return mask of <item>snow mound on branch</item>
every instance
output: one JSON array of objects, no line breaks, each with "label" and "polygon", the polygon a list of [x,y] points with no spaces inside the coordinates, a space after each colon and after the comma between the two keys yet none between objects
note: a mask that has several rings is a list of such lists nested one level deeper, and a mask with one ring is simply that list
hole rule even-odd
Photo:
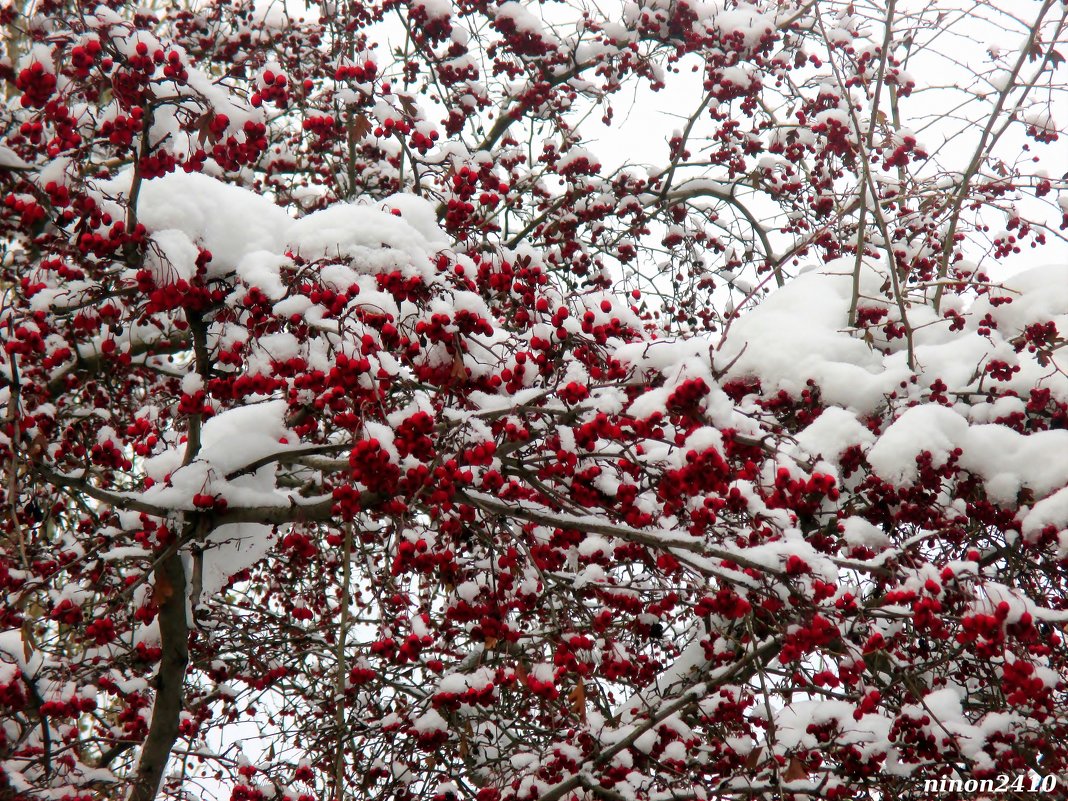
[{"label": "snow mound on branch", "polygon": [[[865,413],[874,412],[894,386],[911,375],[903,359],[887,362],[881,354],[862,339],[846,331],[852,288],[852,261],[840,260],[827,265],[825,272],[811,272],[798,277],[773,293],[756,308],[737,319],[728,333],[722,356],[725,362],[738,358],[730,372],[732,376],[755,376],[761,378],[767,393],[783,390],[795,395],[800,394],[810,379],[815,381],[827,403]],[[884,280],[876,268],[864,264],[861,290],[874,295]]]},{"label": "snow mound on branch", "polygon": [[1021,489],[1027,486],[1041,497],[1068,483],[1068,463],[1062,457],[1068,450],[1068,430],[1045,431],[1024,435],[1000,424],[972,425],[954,409],[935,404],[926,404],[908,409],[892,424],[869,451],[868,460],[878,475],[898,486],[914,483],[918,475],[917,457],[924,452],[931,454],[933,468],[943,467],[956,449],[961,467],[985,479],[987,492],[998,502],[1012,503]]},{"label": "snow mound on branch", "polygon": [[[338,279],[340,288],[370,280],[369,275],[394,271],[430,279],[436,274],[431,256],[450,244],[437,223],[434,207],[422,198],[398,193],[375,205],[340,203],[295,220],[266,197],[201,174],[174,173],[142,183],[138,200],[138,216],[154,240],[149,263],[157,269],[159,281],[194,278],[199,250],[211,251],[208,278],[234,277],[244,284],[261,290],[268,298],[293,305],[292,313],[310,314],[311,301],[298,294],[282,300],[289,292],[282,271],[293,263],[290,254],[308,259],[352,259],[352,265],[325,265],[321,271]],[[299,446],[298,438],[286,426],[287,403],[282,400],[258,401],[224,411],[204,422],[199,452],[189,464],[182,465],[186,447],[183,441],[144,461],[145,474],[156,483],[142,495],[145,502],[164,508],[192,512],[196,495],[225,501],[228,508],[286,508],[294,503],[292,492],[277,487],[275,462],[269,460]],[[233,575],[257,563],[271,549],[274,528],[263,524],[239,523],[218,526],[204,542],[202,592],[206,596],[222,590]],[[271,372],[270,360],[303,355],[294,336],[282,330],[259,341],[270,348],[269,358],[250,357],[247,368]],[[132,177],[129,171],[105,183],[106,194],[129,194]],[[477,297],[465,303],[484,316],[490,313]],[[369,301],[379,297],[371,282],[363,296]],[[192,379],[182,390],[191,394],[201,388]],[[391,298],[381,295],[383,308]],[[381,440],[389,441],[384,427]]]},{"label": "snow mound on branch", "polygon": [[932,455],[932,467],[940,468],[949,460],[951,453],[968,434],[968,422],[952,409],[936,404],[927,404],[909,409],[888,428],[868,453],[868,461],[879,475],[897,485],[913,483],[918,475],[917,456],[925,451]]},{"label": "snow mound on branch", "polygon": [[499,24],[508,21],[516,32],[529,35],[547,41],[555,41],[556,37],[547,33],[541,21],[528,10],[523,3],[509,0],[496,7],[493,15]]},{"label": "snow mound on branch", "polygon": [[256,461],[286,451],[290,446],[279,443],[284,439],[291,441],[296,437],[285,427],[286,402],[277,400],[235,408],[212,417],[204,424],[202,432],[202,446],[198,458],[211,462],[216,469],[224,473],[230,473]]},{"label": "snow mound on branch", "polygon": [[209,597],[218,593],[228,584],[232,576],[254,565],[267,555],[273,543],[272,527],[260,524],[240,523],[219,526],[212,531],[203,546],[202,582],[200,589],[202,597]]},{"label": "snow mound on branch", "polygon": [[[728,366],[727,379],[758,378],[766,397],[782,390],[797,398],[805,388],[817,389],[826,410],[796,437],[801,450],[834,463],[849,446],[860,446],[878,476],[896,486],[910,485],[920,476],[917,458],[926,453],[936,470],[954,457],[961,468],[983,478],[989,498],[1004,505],[1017,502],[1020,490],[1030,489],[1039,501],[1026,519],[1026,534],[1047,526],[1068,527],[1068,493],[1060,489],[1068,483],[1068,464],[1061,455],[1068,449],[1068,432],[1056,430],[1021,434],[1001,422],[1007,415],[1023,411],[1032,388],[1049,390],[1053,400],[1068,401],[1068,378],[1061,368],[1065,350],[1058,338],[1068,331],[1068,265],[1041,266],[1019,274],[958,310],[963,324],[953,331],[948,320],[938,318],[930,307],[915,303],[906,309],[914,334],[915,368],[908,367],[904,337],[887,340],[878,324],[862,334],[849,326],[854,260],[842,259],[802,275],[735,320],[720,347],[713,343],[715,364]],[[900,309],[883,298],[889,282],[882,264],[865,262],[860,273],[858,306],[883,308],[887,320],[900,322]],[[1057,333],[1044,354],[1024,346],[1027,327],[1053,323]],[[860,422],[858,416],[884,412],[888,403],[895,407],[890,424],[876,437]],[[693,374],[702,352],[691,343],[677,346],[676,358]],[[936,379],[945,384],[943,403],[923,402]],[[989,402],[976,402],[973,397],[995,391]]]},{"label": "snow mound on branch", "polygon": [[[148,229],[158,250],[177,274],[173,278],[191,278],[198,249],[208,250],[212,255],[207,276],[221,277],[234,271],[273,298],[281,297],[278,270],[288,250],[307,259],[351,257],[359,269],[374,273],[398,271],[410,276],[433,276],[432,255],[449,246],[448,239],[437,224],[434,207],[427,201],[414,195],[396,194],[375,205],[339,203],[295,220],[267,197],[202,174],[177,172],[141,183],[137,207],[139,220]],[[128,171],[101,186],[107,192],[128,195],[132,177]]]},{"label": "snow mound on branch", "polygon": [[147,262],[154,270],[154,278],[160,285],[179,280],[191,280],[196,274],[196,261],[199,255],[199,250],[191,239],[182,231],[174,229],[164,229],[156,232],[152,238],[157,250],[149,252]]},{"label": "snow mound on branch", "polygon": [[[1052,265],[1030,269],[1007,280],[1003,289],[979,298],[965,311],[965,328],[952,332],[947,321],[936,316],[930,308],[916,303],[908,307],[908,321],[914,330],[915,370],[908,368],[904,337],[887,341],[876,326],[870,330],[877,336],[863,336],[849,326],[854,264],[852,259],[838,259],[815,271],[801,275],[733,322],[716,357],[716,363],[731,364],[728,378],[759,377],[767,394],[782,390],[797,396],[811,380],[819,388],[823,402],[866,415],[884,406],[888,395],[901,392],[903,383],[916,376],[922,387],[941,377],[951,393],[978,390],[984,367],[993,358],[1020,368],[1011,378],[999,381],[999,388],[1013,390],[1025,397],[1031,386],[1048,387],[1056,398],[1068,400],[1068,379],[1028,353],[1018,353],[1013,343],[1029,324],[1054,322],[1059,332],[1068,332],[1068,265]],[[883,265],[866,261],[861,269],[858,307],[882,307],[893,321],[900,322],[899,310],[881,297],[888,280]],[[989,333],[979,333],[979,320],[989,314],[998,325]],[[989,376],[982,388],[990,388]]]},{"label": "snow mound on branch", "polygon": [[[262,250],[281,254],[285,235],[293,221],[284,210],[272,203],[269,198],[197,173],[177,172],[142,183],[137,206],[139,219],[150,232],[172,231],[184,233],[187,239],[212,253],[212,273],[231,270],[248,254]],[[129,186],[129,178],[119,178],[120,185]]]},{"label": "snow mound on branch", "polygon": [[892,750],[889,737],[894,720],[880,714],[865,714],[857,721],[853,715],[856,707],[849,702],[822,699],[815,701],[804,701],[792,703],[775,713],[776,753],[786,754],[796,749],[819,750],[822,746],[816,735],[808,732],[808,727],[832,724],[840,733],[836,739],[838,743],[853,745],[864,759],[869,759]]},{"label": "snow mound on branch", "polygon": [[[228,476],[254,465],[257,461],[279,455],[292,448],[297,437],[285,427],[286,402],[277,400],[234,408],[210,418],[202,427],[200,452],[189,465],[181,466],[184,443],[146,461],[145,472],[161,481],[169,473],[169,481],[158,484],[144,493],[144,500],[162,506],[191,509],[194,494],[207,494],[225,499],[229,506],[289,506],[291,494],[276,487],[276,462],[269,462],[243,475]],[[266,555],[272,544],[272,526],[252,523],[235,523],[216,527],[203,543],[203,574],[201,592],[205,595],[215,594],[227,584],[231,576],[255,564]]]},{"label": "snow mound on branch", "polygon": [[412,723],[412,727],[415,732],[419,734],[429,734],[448,730],[448,725],[444,718],[434,709],[430,709],[420,716],[415,719]]},{"label": "snow mound on branch", "polygon": [[438,224],[436,210],[433,204],[422,198],[408,193],[396,193],[382,200],[378,205],[382,210],[391,212],[396,211],[400,213],[400,218],[417,232],[428,245],[428,251],[433,252],[449,246],[449,240]]},{"label": "snow mound on branch", "polygon": [[797,442],[806,451],[814,456],[828,460],[833,464],[837,464],[837,458],[850,447],[859,446],[865,449],[877,440],[875,435],[852,414],[839,407],[830,407],[805,429],[797,435]]},{"label": "snow mound on branch", "polygon": [[1035,267],[1012,277],[1006,283],[1012,303],[993,305],[988,298],[979,299],[973,310],[980,315],[988,313],[997,321],[1000,331],[1020,331],[1028,325],[1049,320],[1056,322],[1062,335],[1068,334],[1068,266],[1059,264]]},{"label": "snow mound on branch", "polygon": [[[1068,488],[1063,488],[1035,504],[1031,511],[1024,516],[1022,524],[1022,533],[1029,538],[1036,538],[1047,527],[1062,528],[1068,525]],[[1068,556],[1068,532],[1061,531],[1060,540],[1060,556]]]},{"label": "snow mound on branch", "polygon": [[236,272],[245,284],[257,287],[263,292],[265,296],[273,300],[278,300],[284,297],[287,291],[281,276],[281,268],[292,263],[288,257],[264,250],[247,253],[236,265]]},{"label": "snow mound on branch", "polygon": [[707,26],[710,30],[718,33],[725,38],[739,36],[746,47],[755,47],[763,37],[776,28],[776,21],[773,15],[762,13],[752,7],[744,7],[722,10],[714,15]]},{"label": "snow mound on branch", "polygon": [[[360,266],[375,273],[398,271],[410,276],[431,277],[434,269],[429,255],[446,247],[448,242],[436,224],[430,224],[434,214],[426,202],[414,197],[394,196],[384,205],[395,207],[399,216],[376,207],[351,204],[338,204],[315,212],[295,222],[286,234],[287,249],[305,258],[350,257]],[[405,209],[412,221],[405,220]]]},{"label": "snow mound on branch", "polygon": [[0,168],[20,170],[29,169],[30,165],[17,155],[17,153],[8,147],[0,145]]},{"label": "snow mound on branch", "polygon": [[[283,453],[294,446],[280,441],[287,438],[291,444],[296,436],[284,426],[285,401],[276,400],[233,408],[208,419],[201,432],[201,446],[195,459],[188,465],[181,465],[185,449],[184,442],[144,461],[145,474],[157,481],[164,481],[169,474],[169,486],[158,485],[145,492],[145,500],[162,505],[176,503],[179,495],[208,491],[208,485],[193,486],[194,481],[208,481],[212,488],[235,483],[226,481],[226,476],[269,456]],[[234,497],[226,497],[230,503],[239,502],[241,493],[235,493]],[[251,475],[259,475],[264,469],[274,469],[266,464]],[[263,498],[258,495],[254,500],[262,502]],[[277,504],[288,501],[288,495]]]}]

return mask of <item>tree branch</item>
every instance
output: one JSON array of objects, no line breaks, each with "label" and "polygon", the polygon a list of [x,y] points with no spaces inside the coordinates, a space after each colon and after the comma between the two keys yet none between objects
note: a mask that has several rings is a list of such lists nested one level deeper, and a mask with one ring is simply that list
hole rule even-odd
[{"label": "tree branch", "polygon": [[694,685],[673,702],[660,708],[657,713],[635,728],[625,737],[611,746],[603,749],[595,756],[587,760],[575,774],[540,796],[539,801],[556,801],[583,784],[583,768],[603,765],[623,750],[629,747],[648,731],[674,715],[707,697],[712,689],[721,686],[741,675],[743,681],[754,673],[753,665],[759,661],[765,661],[778,653],[782,646],[778,639],[773,638],[764,642],[743,659],[718,672],[711,680]]},{"label": "tree branch", "polygon": [[148,734],[142,747],[136,775],[127,801],[151,801],[156,797],[165,767],[179,732],[180,714],[183,710],[184,678],[189,659],[186,587],[186,577],[181,555],[176,553],[166,559],[156,570],[155,597],[159,599],[159,623],[162,655],[156,678],[156,695]]}]

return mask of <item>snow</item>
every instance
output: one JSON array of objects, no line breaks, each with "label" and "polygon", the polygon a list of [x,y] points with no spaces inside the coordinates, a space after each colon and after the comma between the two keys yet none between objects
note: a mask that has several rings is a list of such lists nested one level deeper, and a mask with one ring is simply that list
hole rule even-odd
[{"label": "snow", "polygon": [[417,718],[412,723],[412,727],[414,731],[421,734],[438,732],[448,730],[448,725],[444,718],[434,709],[430,709]]},{"label": "snow", "polygon": [[425,9],[428,19],[438,19],[451,17],[453,12],[453,7],[450,0],[417,0],[416,5]]},{"label": "snow", "polygon": [[[403,219],[375,207],[352,204],[337,204],[308,215],[292,224],[286,234],[286,248],[307,259],[349,257],[364,269],[374,273],[397,271],[409,276],[432,277],[433,269],[428,255],[442,248],[444,244],[440,239],[430,238],[421,230]],[[415,223],[426,229],[425,213],[416,214]]]},{"label": "snow", "polygon": [[735,34],[741,34],[745,47],[752,47],[758,44],[762,36],[776,28],[774,16],[758,12],[754,7],[744,7],[719,11],[713,18],[714,29],[719,31],[724,36]]},{"label": "snow", "polygon": [[1010,332],[1019,331],[1031,323],[1053,320],[1062,332],[1068,328],[1063,322],[1068,322],[1068,265],[1052,264],[1030,268],[1006,280],[1007,296],[1012,297],[1012,302],[995,306],[986,298],[979,299],[974,306],[974,312],[979,316],[989,313],[997,322],[1000,330]]},{"label": "snow", "polygon": [[470,689],[482,689],[494,683],[494,671],[487,667],[482,667],[471,673],[456,673],[444,676],[439,683],[435,693],[463,694]]},{"label": "snow", "polygon": [[1062,457],[1068,449],[1068,431],[1056,430],[1023,435],[1002,425],[990,424],[969,426],[967,420],[954,410],[937,404],[925,404],[908,409],[882,435],[868,453],[868,460],[878,475],[899,486],[911,483],[917,478],[916,457],[923,451],[931,453],[933,466],[937,468],[945,464],[954,448],[961,450],[959,461],[962,467],[985,478],[988,492],[996,502],[1011,503],[1025,485],[1041,497],[1068,483],[1068,464]]},{"label": "snow", "polygon": [[495,14],[496,18],[510,20],[519,33],[524,33],[541,38],[547,38],[540,20],[531,13],[524,4],[513,0],[509,0],[496,7]]},{"label": "snow", "polygon": [[[194,243],[210,251],[213,257],[209,274],[232,271],[245,255],[258,251],[283,252],[283,238],[293,221],[285,212],[266,197],[197,173],[174,172],[163,177],[143,182],[138,200],[139,219],[152,233],[169,230],[181,231]],[[115,189],[125,194],[128,190],[130,179],[127,172],[114,179]]]},{"label": "snow", "polygon": [[684,685],[685,681],[707,664],[703,647],[696,641],[686,646],[666,670],[662,671],[652,686],[637,691],[617,709],[613,711],[613,716],[625,723],[631,723],[641,715],[656,709],[658,704],[670,694],[672,690]]},{"label": "snow", "polygon": [[634,741],[634,747],[639,751],[645,754],[650,754],[655,746],[659,737],[658,733],[654,727],[645,732]]},{"label": "snow", "polygon": [[890,539],[882,529],[872,524],[863,518],[854,516],[846,519],[840,524],[844,527],[843,536],[846,542],[852,546],[868,547],[877,550],[890,545]]},{"label": "snow", "polygon": [[223,524],[214,528],[202,544],[203,552],[202,575],[200,591],[202,597],[210,597],[219,593],[229,582],[233,575],[256,564],[267,555],[274,541],[272,527],[253,523]]},{"label": "snow", "polygon": [[[922,707],[931,717],[943,724],[962,720],[964,716],[960,692],[952,687],[931,692],[924,696]],[[910,711],[919,712],[919,708],[915,707],[911,709],[904,707],[903,712]]]},{"label": "snow", "polygon": [[12,665],[26,677],[35,677],[45,664],[43,655],[40,650],[33,648],[25,641],[23,632],[19,628],[0,631],[0,668],[10,675]]},{"label": "snow", "polygon": [[[852,262],[843,260],[827,265],[824,271],[801,275],[770,295],[755,309],[737,319],[728,333],[720,358],[726,361],[737,358],[729,374],[739,377],[754,375],[766,380],[765,391],[773,393],[781,389],[798,396],[811,378],[819,386],[825,403],[862,413],[870,413],[881,405],[887,392],[911,373],[905,364],[892,365],[860,338],[850,335],[846,330],[852,283]],[[883,280],[874,267],[865,264],[863,286],[876,290]]]},{"label": "snow", "polygon": [[10,148],[6,146],[0,145],[0,169],[9,169],[22,170],[29,169],[30,165],[20,157]]},{"label": "snow", "polygon": [[565,170],[573,164],[582,160],[584,160],[592,165],[599,164],[599,160],[587,149],[573,145],[558,161],[557,166],[561,171]]},{"label": "snow", "polygon": [[264,250],[248,253],[237,263],[236,268],[237,275],[250,287],[258,287],[269,299],[278,300],[285,296],[286,288],[281,277],[281,268],[293,264],[288,257]]},{"label": "snow", "polygon": [[468,603],[473,603],[480,593],[482,588],[474,581],[466,581],[456,586],[454,592],[458,598]]},{"label": "snow", "polygon": [[439,226],[435,206],[423,198],[405,193],[396,193],[385,198],[377,204],[378,208],[385,210],[395,210],[400,212],[402,220],[417,233],[427,245],[428,251],[433,252],[448,247],[451,243]]},{"label": "snow", "polygon": [[1058,529],[1068,527],[1068,486],[1039,501],[1024,515],[1022,523],[1022,532],[1029,540],[1034,541],[1044,528],[1051,526]]},{"label": "snow", "polygon": [[1030,488],[1039,497],[1047,495],[1053,490],[1068,484],[1068,464],[1063,457],[1068,450],[1068,431],[1058,430],[1037,432],[1029,435],[1020,434],[1002,425],[990,424],[972,427],[962,445],[963,453],[961,463],[963,467],[985,478],[988,493],[999,503],[1013,503],[1022,487]]},{"label": "snow", "polygon": [[189,373],[183,377],[180,384],[182,393],[191,395],[203,389],[204,385],[203,377],[197,373]]},{"label": "snow", "polygon": [[817,419],[797,435],[797,443],[812,456],[825,459],[835,464],[842,452],[853,446],[859,446],[866,450],[876,439],[875,435],[858,420],[856,416],[839,407],[832,406],[824,410]]},{"label": "snow", "polygon": [[[182,466],[185,445],[176,445],[145,461],[145,473],[160,482],[141,495],[146,502],[176,509],[192,509],[193,494],[204,493],[224,497],[231,506],[260,506],[275,507],[292,505],[291,493],[278,490],[275,485],[276,464],[266,464],[244,475],[227,478],[260,459],[282,454],[298,445],[296,437],[284,424],[287,405],[282,399],[235,407],[208,419],[201,430],[201,447],[192,463]],[[201,545],[203,552],[203,594],[212,595],[222,589],[233,574],[253,565],[263,558],[271,547],[273,530],[271,526],[253,523],[224,524],[215,528]]]},{"label": "snow", "polygon": [[759,80],[753,72],[750,66],[737,66],[724,68],[719,72],[720,78],[720,85],[724,86],[731,85],[742,87],[749,87],[753,83]]},{"label": "snow", "polygon": [[530,677],[542,683],[551,684],[555,684],[555,672],[552,665],[545,663],[537,663],[530,668],[529,673]]},{"label": "snow", "polygon": [[606,554],[610,555],[612,552],[612,547],[611,542],[595,535],[584,538],[577,548],[577,551],[580,557],[591,557],[600,554]]},{"label": "snow", "polygon": [[924,450],[932,455],[932,466],[936,468],[943,466],[948,460],[952,452],[968,433],[968,422],[952,409],[936,404],[927,404],[909,409],[888,428],[867,454],[868,460],[877,474],[897,485],[913,483],[918,475],[917,456]]},{"label": "snow", "polygon": [[819,750],[822,746],[815,736],[806,732],[809,725],[820,725],[833,722],[840,732],[835,741],[855,746],[863,757],[870,757],[890,750],[889,734],[894,720],[882,715],[869,713],[856,720],[852,717],[855,707],[851,702],[828,699],[793,702],[774,713],[775,753],[786,753],[796,749]]},{"label": "snow", "polygon": [[213,468],[221,474],[227,474],[266,456],[283,452],[289,448],[279,442],[283,438],[296,439],[284,424],[288,405],[282,399],[232,408],[212,417],[204,423],[201,435],[201,449],[196,459],[210,462]]},{"label": "snow", "polygon": [[[295,221],[267,198],[203,175],[177,172],[142,183],[138,203],[139,220],[151,231],[153,242],[149,263],[160,283],[192,278],[200,248],[213,254],[207,270],[208,277],[218,277],[234,271],[247,285],[259,288],[269,299],[280,300],[286,291],[279,271],[290,262],[283,253],[288,250],[307,258],[352,257],[358,269],[372,274],[397,270],[406,275],[433,276],[430,255],[446,248],[449,242],[437,224],[434,207],[422,198],[401,194],[390,196],[377,205],[337,204]],[[126,194],[130,189],[129,171],[99,185],[103,193]],[[308,301],[293,297],[288,302],[305,305],[286,310],[290,313],[309,314]]]}]

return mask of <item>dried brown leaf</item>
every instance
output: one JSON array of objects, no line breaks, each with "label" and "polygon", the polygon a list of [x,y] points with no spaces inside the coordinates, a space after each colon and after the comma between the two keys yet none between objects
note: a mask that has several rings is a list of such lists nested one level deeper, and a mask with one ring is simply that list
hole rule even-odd
[{"label": "dried brown leaf", "polygon": [[802,761],[796,757],[791,757],[786,773],[784,775],[785,781],[794,781],[806,779],[808,776],[808,771]]},{"label": "dried brown leaf", "polygon": [[578,716],[581,721],[585,722],[587,718],[586,693],[584,682],[580,675],[575,686],[569,694],[568,698],[570,702],[572,711]]},{"label": "dried brown leaf", "polygon": [[759,746],[752,749],[747,756],[745,763],[745,769],[749,771],[755,770],[759,763],[762,752],[762,747]]},{"label": "dried brown leaf", "polygon": [[364,114],[353,115],[349,124],[351,134],[356,141],[363,139],[371,130],[372,126],[368,118]]},{"label": "dried brown leaf", "polygon": [[406,95],[399,95],[398,98],[404,112],[408,117],[413,118],[417,116],[417,107],[412,98]]}]

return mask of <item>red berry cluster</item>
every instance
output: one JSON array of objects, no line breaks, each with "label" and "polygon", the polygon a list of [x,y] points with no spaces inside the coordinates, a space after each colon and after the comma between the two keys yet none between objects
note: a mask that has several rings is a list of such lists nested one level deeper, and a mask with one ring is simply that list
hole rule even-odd
[{"label": "red berry cluster", "polygon": [[361,483],[374,493],[390,496],[396,492],[397,482],[400,476],[399,468],[393,464],[389,455],[382,447],[380,441],[374,438],[357,441],[349,455],[349,463],[352,470],[351,475],[353,480]]},{"label": "red berry cluster", "polygon": [[74,46],[70,52],[72,70],[75,77],[84,79],[89,76],[90,71],[102,51],[102,46],[99,40],[95,38],[87,39],[84,44]]},{"label": "red berry cluster", "polygon": [[342,65],[337,68],[334,73],[334,80],[339,81],[352,81],[356,83],[367,83],[373,81],[376,77],[378,73],[378,67],[374,61],[368,59],[360,64],[354,64]]},{"label": "red berry cluster", "polygon": [[251,95],[250,101],[253,106],[258,107],[265,102],[272,102],[279,108],[287,108],[289,96],[288,89],[288,78],[283,74],[278,74],[271,70],[265,70],[260,79],[262,84],[258,90]]},{"label": "red berry cluster", "polygon": [[48,101],[56,91],[57,81],[56,77],[52,72],[48,71],[42,63],[35,61],[28,67],[20,71],[15,82],[16,88],[22,92],[21,105],[26,108],[43,108]]}]

